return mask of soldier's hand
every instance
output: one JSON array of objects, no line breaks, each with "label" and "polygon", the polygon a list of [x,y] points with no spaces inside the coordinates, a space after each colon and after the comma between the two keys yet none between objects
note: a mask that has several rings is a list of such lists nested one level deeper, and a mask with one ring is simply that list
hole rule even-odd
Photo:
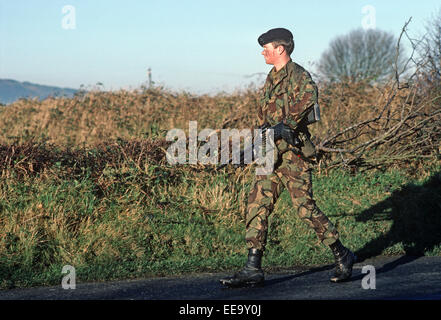
[{"label": "soldier's hand", "polygon": [[276,140],[279,138],[281,138],[294,147],[297,143],[296,138],[293,131],[290,127],[286,125],[282,122],[281,122],[272,128],[274,128],[274,139]]}]

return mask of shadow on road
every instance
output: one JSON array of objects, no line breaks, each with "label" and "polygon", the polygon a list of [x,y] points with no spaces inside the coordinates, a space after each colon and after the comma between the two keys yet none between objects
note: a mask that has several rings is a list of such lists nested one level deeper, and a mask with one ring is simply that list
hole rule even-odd
[{"label": "shadow on road", "polygon": [[[404,264],[409,263],[419,258],[421,256],[403,256],[399,257],[395,260],[384,265],[380,268],[375,270],[377,275],[383,273],[385,273],[392,270],[398,266]],[[354,281],[358,281],[364,278],[365,274],[364,275],[363,273],[356,276],[351,277],[349,281],[353,282]]]},{"label": "shadow on road", "polygon": [[383,234],[367,243],[364,247],[355,252],[358,258],[358,262],[362,262],[366,259],[380,255],[386,249],[396,244],[401,243],[404,249],[406,257],[401,258],[384,266],[379,272],[384,272],[392,269],[399,265],[412,261],[426,253],[431,251],[441,244],[441,173],[439,172],[432,176],[424,185],[407,184],[400,189],[393,192],[390,197],[366,210],[357,217],[357,221],[361,221],[365,222],[369,220],[392,220],[392,225],[388,232]]},{"label": "shadow on road", "polygon": [[334,265],[327,265],[325,266],[317,267],[300,273],[274,279],[266,280],[265,281],[265,287],[267,287],[278,284],[279,283],[291,280],[300,277],[306,276],[315,273],[329,270],[334,269]]}]

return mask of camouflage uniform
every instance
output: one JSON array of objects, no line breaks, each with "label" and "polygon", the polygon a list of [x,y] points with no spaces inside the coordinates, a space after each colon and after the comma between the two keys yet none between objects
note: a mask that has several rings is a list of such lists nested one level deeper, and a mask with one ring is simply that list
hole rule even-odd
[{"label": "camouflage uniform", "polygon": [[308,111],[318,101],[318,90],[309,73],[299,65],[290,60],[284,67],[277,72],[273,67],[266,80],[263,91],[263,96],[258,111],[259,126],[265,123],[274,125],[282,121],[293,129],[298,129],[300,139],[303,141],[303,147],[297,148],[288,145],[283,139],[276,142],[277,148],[274,170],[270,175],[256,176],[248,198],[248,204],[246,218],[246,237],[247,247],[264,250],[266,242],[268,226],[268,219],[281,192],[287,187],[294,205],[300,218],[308,223],[315,231],[321,242],[327,245],[335,243],[338,238],[338,233],[335,227],[318,207],[313,199],[311,174],[314,152],[314,148],[309,139],[310,135],[303,120]]}]

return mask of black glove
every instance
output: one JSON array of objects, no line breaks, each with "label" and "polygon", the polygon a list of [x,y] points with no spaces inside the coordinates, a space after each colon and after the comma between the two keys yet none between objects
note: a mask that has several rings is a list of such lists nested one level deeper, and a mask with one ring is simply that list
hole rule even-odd
[{"label": "black glove", "polygon": [[291,145],[294,146],[298,145],[300,141],[298,139],[295,135],[293,130],[282,122],[279,123],[273,127],[274,131],[274,140],[276,141],[281,138]]}]

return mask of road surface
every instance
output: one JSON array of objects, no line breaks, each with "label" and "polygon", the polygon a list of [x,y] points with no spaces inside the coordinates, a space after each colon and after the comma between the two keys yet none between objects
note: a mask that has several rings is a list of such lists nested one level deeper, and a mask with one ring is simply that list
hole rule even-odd
[{"label": "road surface", "polygon": [[330,282],[329,277],[334,269],[331,265],[311,268],[297,268],[276,272],[266,272],[265,286],[256,288],[225,289],[219,283],[219,279],[229,273],[208,273],[175,277],[169,277],[98,283],[82,283],[80,279],[76,279],[76,289],[63,289],[61,285],[57,286],[6,290],[0,291],[0,300],[181,300],[311,300],[441,300],[441,257],[379,257],[363,261],[354,265],[353,275],[350,281],[336,284]]}]

